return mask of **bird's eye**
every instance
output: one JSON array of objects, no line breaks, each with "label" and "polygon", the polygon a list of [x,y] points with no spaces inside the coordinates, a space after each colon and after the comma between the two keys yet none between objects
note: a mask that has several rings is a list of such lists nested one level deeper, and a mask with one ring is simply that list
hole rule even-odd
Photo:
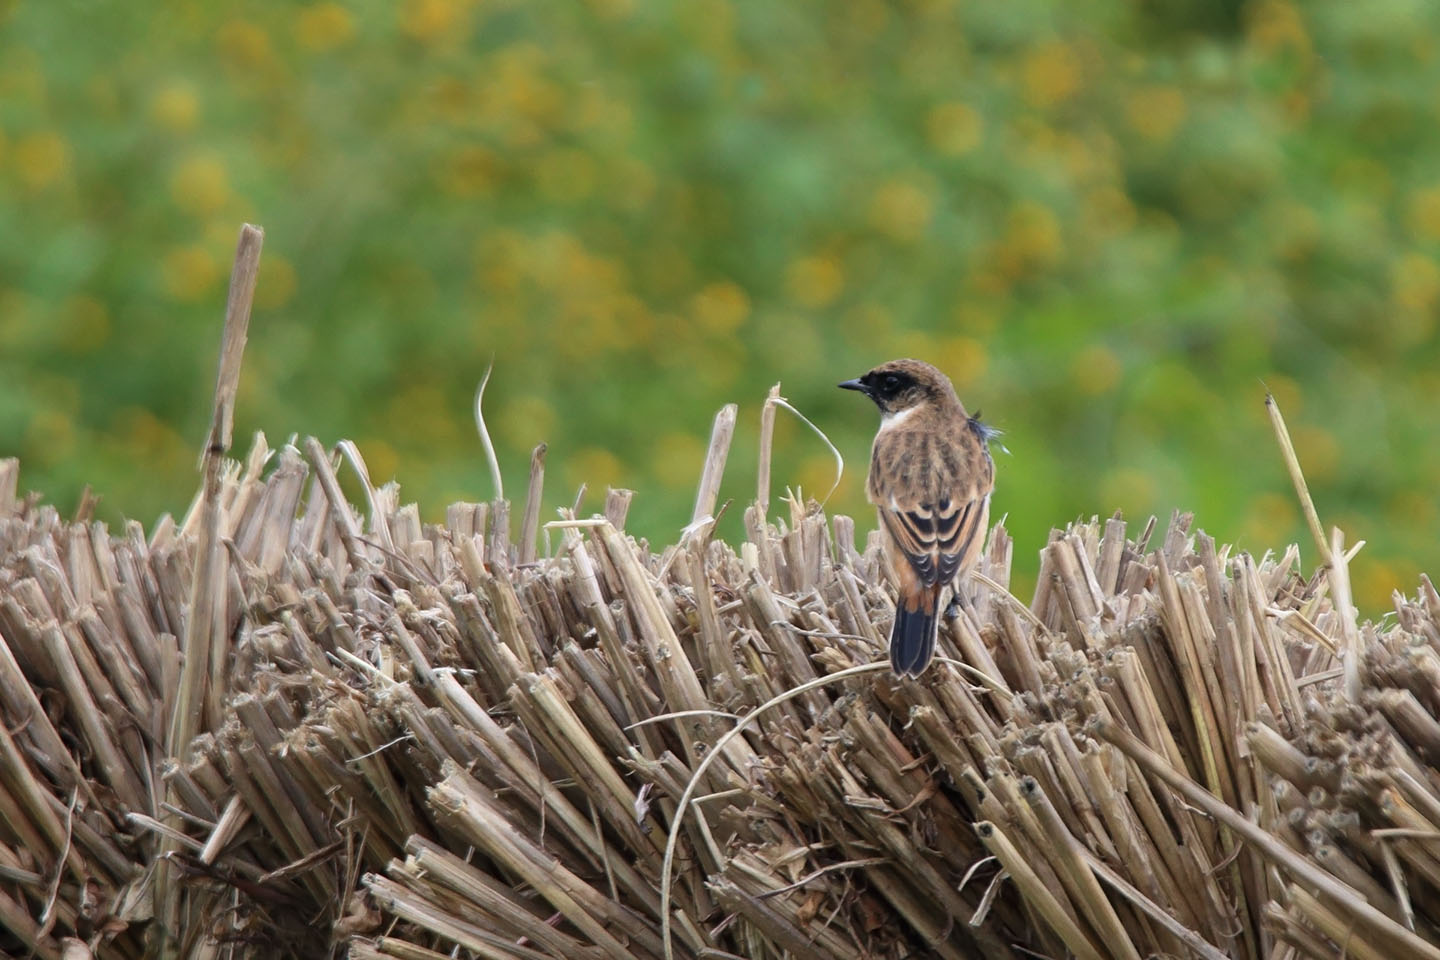
[{"label": "bird's eye", "polygon": [[893,374],[885,376],[884,385],[887,391],[893,392],[899,389],[900,383],[899,377]]}]

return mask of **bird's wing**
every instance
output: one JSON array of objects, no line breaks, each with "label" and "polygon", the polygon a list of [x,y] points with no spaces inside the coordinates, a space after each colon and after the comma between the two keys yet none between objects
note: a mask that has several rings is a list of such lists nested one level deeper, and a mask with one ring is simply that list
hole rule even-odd
[{"label": "bird's wing", "polygon": [[962,569],[969,567],[979,553],[988,521],[989,492],[963,501],[943,499],[932,503],[918,503],[909,507],[881,505],[879,513],[883,523],[923,584],[927,586],[950,581]]},{"label": "bird's wing", "polygon": [[871,478],[871,494],[886,529],[925,587],[947,582],[972,564],[981,551],[988,522],[990,492],[993,486],[993,467],[987,451],[967,433],[960,445],[960,455],[939,457],[927,481],[918,484],[903,474],[898,475],[878,464]]}]

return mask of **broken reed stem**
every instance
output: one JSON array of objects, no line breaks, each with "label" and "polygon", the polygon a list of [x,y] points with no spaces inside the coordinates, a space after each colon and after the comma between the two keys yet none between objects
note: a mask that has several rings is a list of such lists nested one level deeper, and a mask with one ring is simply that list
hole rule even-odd
[{"label": "broken reed stem", "polygon": [[776,402],[780,397],[781,384],[778,382],[769,389],[766,400],[762,406],[757,474],[757,502],[762,516],[769,512],[772,454]]},{"label": "broken reed stem", "polygon": [[723,406],[714,419],[711,437],[699,484],[695,506],[690,523],[694,525],[707,518],[714,516],[720,486],[738,415],[738,406],[732,403]]},{"label": "broken reed stem", "polygon": [[[240,230],[230,282],[214,398],[211,426],[202,456],[202,504],[183,645],[183,665],[173,711],[169,719],[166,753],[171,756],[183,755],[203,724],[213,729],[221,723],[224,674],[227,665],[225,589],[226,573],[224,547],[221,538],[221,485],[225,459],[232,441],[233,413],[264,236],[262,229],[246,223]],[[162,860],[157,878],[158,914],[165,927],[163,952],[167,955],[176,945],[171,939],[179,912],[180,889]],[[174,840],[166,839],[164,847],[169,854],[177,849]]]},{"label": "broken reed stem", "polygon": [[382,515],[377,492],[371,480],[368,468],[357,446],[353,441],[342,440],[335,446],[343,461],[350,465],[360,483],[369,516],[375,520],[373,535],[380,549],[387,553],[394,553],[394,546],[388,523],[378,522]]},{"label": "broken reed stem", "polygon": [[223,333],[211,424],[202,456],[203,497],[196,563],[190,589],[190,611],[184,639],[184,664],[175,709],[170,719],[167,752],[173,756],[183,750],[195,736],[203,717],[213,725],[219,718],[214,665],[224,661],[211,651],[223,641],[223,628],[215,619],[224,612],[216,607],[223,579],[219,497],[224,458],[231,444],[233,411],[264,231],[247,224],[241,229],[232,274]]},{"label": "broken reed stem", "polygon": [[352,566],[358,569],[364,569],[369,563],[360,528],[341,490],[328,453],[315,437],[306,437],[303,442],[305,455],[315,473],[315,480],[329,506],[335,529],[346,550],[347,556]]},{"label": "broken reed stem", "polygon": [[634,490],[610,488],[607,492],[604,510],[604,518],[614,528],[621,531],[625,529],[630,505],[634,494]]},{"label": "broken reed stem", "polygon": [[519,563],[526,564],[534,561],[536,554],[536,545],[543,490],[545,458],[548,447],[545,443],[540,443],[532,451],[526,501],[521,528],[519,547]]},{"label": "broken reed stem", "polygon": [[232,442],[233,416],[244,349],[248,336],[248,329],[264,235],[263,229],[244,223],[240,231],[230,280],[215,391],[212,424],[205,455],[217,454],[221,456],[229,450]]},{"label": "broken reed stem", "polygon": [[1265,406],[1282,453],[1282,457],[1301,504],[1303,512],[1323,563],[1328,565],[1332,559],[1331,551],[1301,469],[1296,452],[1283,417],[1273,394],[1266,392]]},{"label": "broken reed stem", "polygon": [[1331,564],[1326,576],[1332,590],[1332,600],[1338,613],[1341,626],[1343,687],[1348,698],[1353,702],[1359,702],[1362,690],[1362,675],[1364,667],[1364,645],[1356,625],[1349,571],[1349,558],[1344,548],[1344,535],[1338,527],[1332,529]]},{"label": "broken reed stem", "polygon": [[202,456],[203,484],[203,507],[196,562],[190,590],[190,616],[186,624],[181,684],[171,722],[168,751],[172,756],[185,748],[196,733],[201,716],[213,727],[219,722],[224,668],[223,547],[220,538],[220,491],[224,459],[232,443],[233,413],[264,236],[262,229],[246,223],[240,230],[230,283],[215,390],[211,429]]}]

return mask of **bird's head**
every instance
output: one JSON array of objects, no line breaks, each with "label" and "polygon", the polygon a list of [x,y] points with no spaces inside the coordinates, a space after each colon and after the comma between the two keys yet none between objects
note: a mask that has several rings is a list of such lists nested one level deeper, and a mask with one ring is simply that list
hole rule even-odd
[{"label": "bird's head", "polygon": [[893,416],[928,403],[958,402],[952,384],[942,372],[930,364],[915,359],[899,359],[882,364],[858,378],[841,382],[838,387],[862,392],[873,400],[884,415]]}]

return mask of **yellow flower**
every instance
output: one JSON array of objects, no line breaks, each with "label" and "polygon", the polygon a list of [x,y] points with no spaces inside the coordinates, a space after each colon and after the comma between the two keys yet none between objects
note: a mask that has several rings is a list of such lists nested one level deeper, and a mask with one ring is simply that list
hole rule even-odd
[{"label": "yellow flower", "polygon": [[165,254],[160,267],[164,289],[171,298],[183,302],[197,301],[207,295],[218,278],[219,270],[215,260],[205,248],[197,246],[175,248]]},{"label": "yellow flower", "polygon": [[1078,391],[1085,395],[1096,396],[1111,392],[1118,383],[1123,369],[1120,361],[1112,349],[1096,344],[1079,351],[1074,357],[1071,364],[1071,379]]},{"label": "yellow flower", "polygon": [[235,19],[222,25],[216,35],[217,48],[222,59],[231,67],[238,70],[251,70],[266,67],[273,58],[273,49],[268,33],[261,27],[247,21]]},{"label": "yellow flower", "polygon": [[475,245],[475,280],[488,293],[513,293],[520,287],[524,274],[527,241],[522,235],[512,230],[496,228],[487,230],[481,234]]},{"label": "yellow flower", "polygon": [[172,199],[181,210],[194,216],[200,217],[218,212],[225,204],[229,197],[228,175],[224,165],[218,156],[211,153],[196,153],[184,160],[171,176],[170,191]]},{"label": "yellow flower", "polygon": [[1137,217],[1135,207],[1127,194],[1119,187],[1106,185],[1089,192],[1084,198],[1081,210],[1081,235],[1092,238],[1107,238],[1127,233],[1134,227]]},{"label": "yellow flower", "polygon": [[1397,306],[1405,310],[1430,311],[1440,299],[1440,267],[1430,258],[1422,254],[1413,252],[1405,255],[1393,266],[1391,273],[1392,297]]},{"label": "yellow flower", "polygon": [[625,471],[618,458],[608,450],[594,446],[581,449],[566,459],[561,473],[569,480],[569,486],[576,489],[583,482],[592,493],[603,492],[606,488],[619,486]]},{"label": "yellow flower", "polygon": [[961,102],[952,102],[933,107],[926,116],[926,133],[929,144],[939,153],[950,156],[962,155],[975,149],[982,141],[984,127],[983,118],[973,107]]},{"label": "yellow flower", "polygon": [[953,337],[940,342],[933,362],[950,377],[957,389],[963,390],[983,376],[988,366],[988,351],[983,343],[971,337]]},{"label": "yellow flower", "polygon": [[490,73],[481,91],[480,101],[484,106],[483,117],[499,127],[511,146],[535,146],[543,137],[543,130],[562,119],[567,105],[564,90],[544,74],[551,55],[534,43],[512,43],[497,51],[491,61]]},{"label": "yellow flower", "polygon": [[467,145],[459,148],[444,158],[436,175],[441,190],[453,196],[465,197],[490,194],[494,186],[498,162],[491,151],[481,145]]},{"label": "yellow flower", "polygon": [[38,131],[22,136],[15,145],[12,162],[22,184],[34,191],[42,190],[53,185],[67,176],[71,165],[71,151],[69,143],[56,131]]},{"label": "yellow flower", "polygon": [[1033,106],[1041,108],[1053,106],[1071,98],[1080,89],[1082,81],[1081,61],[1069,45],[1058,41],[1050,41],[1034,49],[1024,60],[1021,71],[1025,99]]},{"label": "yellow flower", "polygon": [[1264,384],[1274,398],[1283,416],[1289,421],[1293,422],[1303,409],[1303,395],[1299,384],[1293,379],[1282,374],[1268,374],[1263,379]]},{"label": "yellow flower", "polygon": [[1017,259],[1021,265],[1048,265],[1059,259],[1063,246],[1059,223],[1054,213],[1047,207],[1036,202],[1024,201],[1017,205],[1010,213],[1004,244],[1009,255]]},{"label": "yellow flower", "polygon": [[892,180],[880,186],[872,199],[870,209],[870,223],[883,234],[898,242],[910,243],[919,240],[929,223],[932,213],[932,199],[926,191],[914,183],[901,180]]},{"label": "yellow flower", "polygon": [[399,26],[404,33],[421,42],[434,43],[454,34],[464,12],[462,5],[458,0],[404,0],[399,15]]},{"label": "yellow flower", "polygon": [[297,15],[295,27],[295,36],[299,46],[314,52],[326,52],[343,45],[352,39],[355,31],[353,19],[349,11],[338,3],[330,2],[321,2],[304,7]]},{"label": "yellow flower", "polygon": [[1440,240],[1440,186],[1432,186],[1415,191],[1409,198],[1408,219],[1411,230],[1417,237],[1428,240]]},{"label": "yellow flower", "polygon": [[189,83],[173,82],[156,91],[150,100],[149,113],[151,120],[158,126],[176,132],[184,132],[193,128],[197,119],[199,110],[199,98]]},{"label": "yellow flower", "polygon": [[602,133],[611,142],[627,140],[633,131],[634,121],[633,110],[629,103],[597,85],[588,85],[575,92],[575,102],[570,114],[569,123],[574,130]]},{"label": "yellow flower", "polygon": [[1263,0],[1245,7],[1247,23],[1247,41],[1262,52],[1272,53],[1288,49],[1305,54],[1311,51],[1311,40],[1297,7],[1285,0]]},{"label": "yellow flower", "polygon": [[1294,260],[1306,257],[1313,251],[1323,235],[1321,220],[1312,209],[1292,200],[1281,200],[1272,205],[1265,211],[1265,220],[1268,232],[1274,237],[1274,243],[1277,254],[1285,259]]},{"label": "yellow flower", "polygon": [[786,272],[786,288],[788,296],[799,305],[814,309],[822,308],[834,302],[843,289],[845,280],[842,266],[833,258],[826,255],[800,258],[790,264]]},{"label": "yellow flower", "polygon": [[733,334],[749,315],[751,306],[749,297],[741,287],[731,281],[721,281],[709,284],[695,295],[691,304],[691,312],[699,327],[708,334],[723,336]]},{"label": "yellow flower", "polygon": [[1168,86],[1143,87],[1130,94],[1126,104],[1126,115],[1131,127],[1144,138],[1157,143],[1164,143],[1170,140],[1183,123],[1186,115],[1186,101],[1179,88]]}]

